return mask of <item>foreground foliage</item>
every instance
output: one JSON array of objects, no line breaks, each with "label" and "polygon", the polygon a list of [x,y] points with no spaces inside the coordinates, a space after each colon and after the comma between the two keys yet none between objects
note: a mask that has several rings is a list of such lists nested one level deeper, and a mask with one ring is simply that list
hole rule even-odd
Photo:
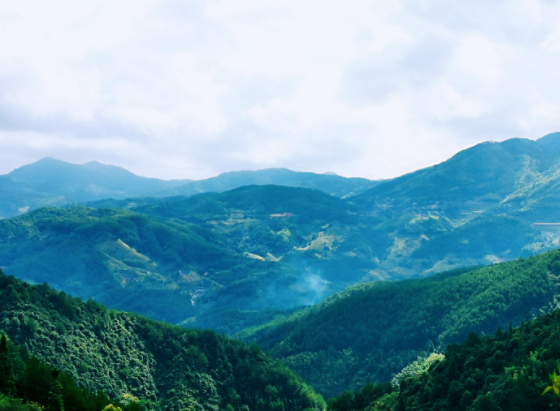
[{"label": "foreground foliage", "polygon": [[491,334],[500,326],[516,325],[543,312],[549,311],[558,305],[558,285],[560,281],[560,251],[552,251],[540,255],[472,270],[454,271],[419,280],[370,283],[352,287],[327,299],[320,304],[282,319],[246,331],[239,335],[250,341],[255,341],[296,370],[320,392],[329,397],[349,388],[357,388],[367,382],[389,382],[397,372],[420,356],[425,357],[437,349],[443,349],[449,344],[463,341],[473,331]]},{"label": "foreground foliage", "polygon": [[549,382],[549,372],[557,367],[560,356],[560,310],[556,310],[534,320],[525,322],[518,327],[506,330],[498,329],[494,336],[482,336],[472,332],[463,343],[449,345],[442,360],[433,363],[427,371],[403,378],[398,386],[389,384],[369,384],[354,392],[347,392],[329,401],[329,409],[333,411],[353,411],[372,410],[402,411],[406,410],[445,411],[481,410],[494,411],[540,410],[559,409],[560,399],[557,395],[542,395]]},{"label": "foreground foliage", "polygon": [[297,411],[312,407],[322,409],[324,401],[294,373],[281,363],[271,359],[254,344],[249,346],[239,341],[226,338],[208,330],[190,330],[147,319],[141,316],[109,310],[92,300],[85,302],[54,290],[47,285],[33,286],[0,273],[0,328],[5,330],[15,343],[25,346],[29,352],[73,378],[80,386],[92,392],[103,390],[112,398],[121,398],[131,395],[145,400],[150,406],[172,409],[213,410],[290,410]]},{"label": "foreground foliage", "polygon": [[111,405],[116,406],[122,411],[143,411],[146,405],[134,397],[110,400],[104,392],[93,393],[84,388],[80,388],[70,376],[40,360],[35,356],[30,356],[24,346],[16,346],[3,334],[0,340],[0,410],[39,410],[44,409],[56,411],[100,411]]}]

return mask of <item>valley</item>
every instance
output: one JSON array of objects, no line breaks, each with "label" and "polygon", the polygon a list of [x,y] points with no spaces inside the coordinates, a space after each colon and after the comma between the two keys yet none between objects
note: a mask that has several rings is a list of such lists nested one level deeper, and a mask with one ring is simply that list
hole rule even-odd
[{"label": "valley", "polygon": [[[331,402],[330,410],[363,410],[383,397],[399,410],[408,402],[424,402],[410,386],[383,385],[416,366],[425,371],[410,378],[424,379],[437,378],[426,360],[446,364],[448,354],[459,343],[468,352],[472,332],[481,334],[476,344],[497,344],[490,336],[498,329],[523,324],[560,308],[560,235],[559,222],[560,136],[558,132],[536,141],[513,139],[498,143],[483,143],[461,152],[443,163],[383,182],[278,169],[227,173],[208,180],[190,181],[145,179],[117,168],[98,164],[72,165],[49,159],[24,167],[0,179],[4,192],[0,205],[6,218],[0,219],[0,267],[9,277],[5,277],[7,304],[3,329],[14,340],[92,390],[102,389],[113,398],[128,393],[171,408],[190,401],[201,409],[223,409],[234,396],[221,384],[233,370],[213,366],[233,361],[228,355],[196,363],[192,358],[203,358],[193,345],[209,359],[213,344],[256,355],[274,367],[279,359],[303,379],[282,368],[279,383],[301,387],[304,397],[258,393],[267,400],[242,399],[249,409],[273,409],[280,400],[286,409],[300,409],[323,401],[306,383]],[[82,354],[58,355],[52,339],[84,334],[76,344],[90,355],[87,340],[103,338],[97,315],[107,318],[141,353],[161,335],[169,337],[165,360],[153,351],[143,353],[134,367],[115,360],[99,381],[101,351],[92,353],[91,363],[75,363]],[[370,398],[365,403],[341,406],[344,398]],[[368,394],[359,391],[366,383],[381,383]],[[542,374],[552,359],[543,354],[544,364],[534,373]],[[187,373],[174,368],[174,361],[191,366]],[[468,407],[485,394],[479,386]],[[207,338],[201,347],[194,336],[199,332]],[[181,326],[156,325],[155,319]],[[516,362],[516,354],[509,352],[508,361]],[[507,334],[525,333],[523,326]],[[445,407],[457,407],[458,401],[451,400]],[[236,338],[217,336],[204,328]],[[246,411],[238,401],[232,409]],[[166,374],[156,363],[173,370]],[[36,307],[35,297],[47,305]],[[194,357],[180,357],[189,349]],[[118,373],[116,384],[108,381]]]}]

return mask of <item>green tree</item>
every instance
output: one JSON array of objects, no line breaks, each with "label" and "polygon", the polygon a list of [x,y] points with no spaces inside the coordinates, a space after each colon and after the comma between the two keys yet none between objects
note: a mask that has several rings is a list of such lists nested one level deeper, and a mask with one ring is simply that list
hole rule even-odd
[{"label": "green tree", "polygon": [[8,343],[6,335],[2,335],[0,339],[0,392],[6,394],[11,395],[15,393],[15,378],[13,368],[13,364],[11,356],[9,350]]},{"label": "green tree", "polygon": [[64,411],[63,396],[62,392],[63,392],[62,384],[57,379],[53,385],[51,390],[48,395],[48,402],[47,411]]}]

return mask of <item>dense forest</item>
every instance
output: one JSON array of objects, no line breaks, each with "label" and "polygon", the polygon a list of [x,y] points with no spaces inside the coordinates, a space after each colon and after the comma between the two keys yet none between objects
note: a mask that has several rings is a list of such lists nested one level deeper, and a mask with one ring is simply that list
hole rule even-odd
[{"label": "dense forest", "polygon": [[84,388],[80,388],[70,376],[30,354],[24,346],[17,346],[3,333],[0,339],[0,410],[39,411],[45,409],[55,411],[99,411],[103,410],[112,411],[144,411],[150,406],[146,402],[128,394],[117,398],[110,399],[103,391],[91,392]]},{"label": "dense forest", "polygon": [[426,279],[369,283],[352,287],[327,299],[318,305],[240,333],[240,337],[250,341],[255,341],[277,358],[282,358],[320,392],[327,397],[338,394],[350,387],[357,388],[367,382],[387,382],[405,366],[420,357],[426,357],[449,344],[463,341],[473,331],[490,334],[500,326],[516,325],[558,306],[558,285],[560,281],[560,251],[554,250],[540,255],[485,267],[450,271]]},{"label": "dense forest", "polygon": [[559,409],[560,398],[553,393],[543,393],[552,383],[548,376],[556,371],[560,357],[560,310],[556,310],[530,321],[526,321],[516,328],[498,328],[494,335],[480,335],[472,332],[463,343],[449,345],[442,356],[426,369],[417,368],[402,376],[398,383],[366,384],[358,391],[347,391],[329,401],[328,407],[330,411],[371,411],[375,410],[390,411],[421,410],[428,411],[518,411]]},{"label": "dense forest", "polygon": [[132,396],[140,399],[149,407],[160,407],[172,410],[186,409],[199,410],[289,410],[298,411],[312,407],[322,408],[324,401],[303,380],[281,363],[270,358],[256,344],[246,345],[240,341],[227,338],[209,330],[192,330],[151,320],[141,316],[107,309],[92,299],[85,302],[54,290],[45,284],[33,286],[0,273],[0,326],[15,344],[24,347],[32,355],[72,379],[82,388],[94,393],[103,390],[110,398],[123,399]]}]

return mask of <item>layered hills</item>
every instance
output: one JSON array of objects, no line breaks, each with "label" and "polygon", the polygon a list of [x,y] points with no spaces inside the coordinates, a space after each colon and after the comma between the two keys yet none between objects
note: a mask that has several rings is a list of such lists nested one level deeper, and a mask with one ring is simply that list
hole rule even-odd
[{"label": "layered hills", "polygon": [[236,171],[223,173],[215,177],[203,180],[188,182],[177,187],[156,193],[158,197],[169,196],[187,196],[209,192],[222,192],[231,190],[238,187],[249,185],[278,185],[314,189],[341,198],[350,197],[364,192],[371,188],[381,184],[384,180],[370,180],[362,178],[347,178],[331,173],[319,174],[308,172],[297,172],[283,168],[267,169],[255,171]]},{"label": "layered hills", "polygon": [[560,251],[554,250],[540,255],[476,269],[451,271],[423,279],[392,282],[372,282],[351,287],[328,298],[319,304],[282,319],[244,331],[240,336],[249,341],[254,341],[296,370],[320,392],[329,397],[338,394],[348,387],[358,388],[367,382],[386,382],[417,357],[426,357],[431,353],[443,349],[449,344],[464,341],[471,332],[491,334],[499,327],[514,325],[557,307],[560,300]]},{"label": "layered hills", "polygon": [[[534,226],[534,222],[555,222],[555,190],[560,160],[560,135],[550,135],[536,141],[514,139],[499,143],[486,143],[467,149],[441,164],[385,182],[372,182],[278,169],[230,173],[199,182],[150,182],[120,169],[91,163],[81,166],[47,160],[16,170],[0,181],[10,185],[40,184],[66,191],[66,200],[76,194],[75,201],[85,201],[84,187],[109,187],[85,207],[45,208],[0,221],[0,265],[8,273],[38,283],[46,281],[57,288],[85,298],[93,297],[113,307],[139,312],[172,322],[214,327],[228,334],[291,312],[299,306],[312,305],[350,285],[371,281],[424,277],[455,268],[496,263],[549,250],[560,246],[560,233],[555,226]],[[161,184],[175,185],[163,191],[193,186],[185,195],[159,198]],[[149,188],[155,195],[150,197],[129,196]],[[256,183],[221,192],[230,187],[251,182]],[[208,189],[219,192],[194,194]],[[6,198],[16,198],[6,189]]]},{"label": "layered hills", "polygon": [[0,273],[0,326],[16,344],[24,346],[28,352],[65,373],[81,386],[92,392],[102,390],[112,398],[121,399],[136,397],[146,402],[150,409],[234,410],[287,410],[300,411],[312,407],[322,409],[324,401],[294,373],[262,352],[257,345],[248,346],[239,341],[226,338],[211,331],[186,329],[154,321],[137,315],[109,310],[92,300],[85,302],[55,291],[47,285],[32,286]]},{"label": "layered hills", "polygon": [[[27,213],[18,218],[0,220],[0,265],[9,273],[36,283],[47,282],[58,288],[86,298],[93,297],[113,307],[134,311],[176,323],[186,320],[210,309],[230,308],[255,311],[272,307],[286,308],[318,302],[327,295],[359,280],[351,276],[362,274],[352,269],[358,264],[369,264],[369,256],[341,259],[334,268],[328,263],[344,253],[344,249],[332,252],[333,236],[322,233],[328,228],[346,230],[344,223],[351,224],[353,216],[347,212],[347,205],[342,200],[314,190],[273,186],[248,186],[220,194],[206,194],[139,207],[133,210],[83,207],[45,208]],[[316,272],[324,266],[324,278]]]}]

